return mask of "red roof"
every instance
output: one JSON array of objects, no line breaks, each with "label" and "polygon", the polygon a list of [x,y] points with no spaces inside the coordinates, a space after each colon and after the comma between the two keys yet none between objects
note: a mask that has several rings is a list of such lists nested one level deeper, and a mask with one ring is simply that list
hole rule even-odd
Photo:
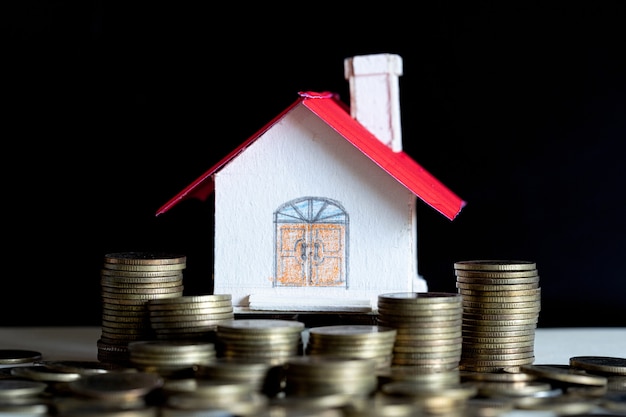
[{"label": "red roof", "polygon": [[419,198],[452,221],[460,212],[466,203],[404,152],[395,152],[380,141],[371,133],[351,116],[347,107],[334,93],[323,93],[305,92],[300,94],[299,98],[276,117],[176,195],[157,211],[157,216],[166,212],[181,201],[193,198],[205,201],[214,191],[214,183],[213,176],[225,165],[243,151],[252,143],[296,106],[302,104],[314,113],[356,148]]}]

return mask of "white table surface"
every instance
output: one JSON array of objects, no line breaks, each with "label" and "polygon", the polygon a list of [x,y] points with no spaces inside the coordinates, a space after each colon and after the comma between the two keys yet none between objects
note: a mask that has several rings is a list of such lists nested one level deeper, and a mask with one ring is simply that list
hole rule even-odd
[{"label": "white table surface", "polygon": [[[626,357],[626,328],[537,328],[535,335],[535,364],[568,364],[571,356],[601,356]],[[41,352],[44,360],[97,360],[97,342],[101,334],[101,327],[0,327],[0,349],[20,349],[35,350]]]}]

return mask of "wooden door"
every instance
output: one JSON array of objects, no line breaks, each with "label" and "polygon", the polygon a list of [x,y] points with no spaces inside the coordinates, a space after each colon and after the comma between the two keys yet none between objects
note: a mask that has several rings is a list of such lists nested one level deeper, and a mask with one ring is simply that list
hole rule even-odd
[{"label": "wooden door", "polygon": [[277,275],[276,284],[280,286],[338,286],[345,285],[345,225],[329,223],[294,223],[279,225],[277,240]]}]

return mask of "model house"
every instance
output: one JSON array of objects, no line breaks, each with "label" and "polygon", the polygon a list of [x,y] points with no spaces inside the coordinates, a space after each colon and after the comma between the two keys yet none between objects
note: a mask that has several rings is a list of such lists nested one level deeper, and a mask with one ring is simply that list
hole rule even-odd
[{"label": "model house", "polygon": [[214,294],[231,293],[235,311],[370,311],[376,307],[378,294],[394,292],[427,292],[427,283],[418,273],[417,262],[416,204],[426,204],[452,221],[459,213],[465,202],[402,151],[398,78],[402,73],[402,58],[393,54],[377,54],[351,57],[345,60],[344,68],[350,89],[349,107],[333,93],[301,92],[293,103],[224,158],[172,198],[156,212],[160,216],[187,198],[205,199],[214,192]]}]

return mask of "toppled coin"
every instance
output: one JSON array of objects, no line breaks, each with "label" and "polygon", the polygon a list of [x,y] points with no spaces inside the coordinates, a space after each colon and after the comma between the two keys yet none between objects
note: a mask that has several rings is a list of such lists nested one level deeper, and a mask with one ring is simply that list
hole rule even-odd
[{"label": "toppled coin", "polygon": [[9,365],[27,363],[31,363],[42,359],[42,354],[37,351],[21,349],[0,349],[0,365]]},{"label": "toppled coin", "polygon": [[105,399],[113,401],[118,400],[125,400],[141,398],[148,394],[154,390],[163,386],[164,380],[159,374],[147,372],[124,372],[112,371],[106,373],[92,374],[84,376],[77,380],[71,382],[68,386],[71,392],[88,397],[101,399]]},{"label": "toppled coin", "polygon": [[576,356],[570,358],[569,363],[572,367],[594,372],[600,372],[606,374],[626,375],[626,358],[602,356]]},{"label": "toppled coin", "polygon": [[565,365],[531,364],[533,365],[524,365],[520,366],[520,371],[546,379],[560,382],[584,385],[601,386],[605,386],[608,382],[606,377],[598,375],[589,374],[583,371],[575,369]]},{"label": "toppled coin", "polygon": [[43,393],[48,386],[45,382],[29,380],[14,379],[14,380],[5,379],[0,381],[0,399],[9,398],[18,396],[37,395]]}]

